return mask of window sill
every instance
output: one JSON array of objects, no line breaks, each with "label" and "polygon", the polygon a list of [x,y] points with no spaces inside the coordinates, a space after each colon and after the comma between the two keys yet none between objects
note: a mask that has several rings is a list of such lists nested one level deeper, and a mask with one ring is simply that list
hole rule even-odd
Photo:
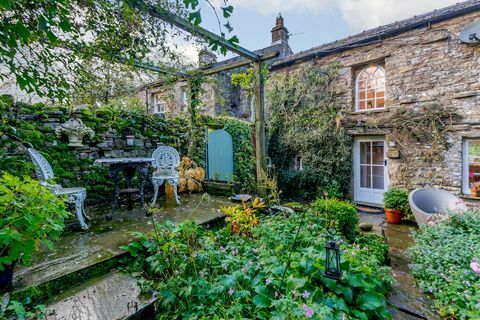
[{"label": "window sill", "polygon": [[390,109],[386,108],[382,109],[374,109],[370,110],[354,111],[349,112],[350,115],[369,114],[372,113],[385,113],[390,111]]},{"label": "window sill", "polygon": [[480,197],[474,197],[470,195],[464,194],[463,194],[459,196],[462,199],[477,201],[480,201]]}]

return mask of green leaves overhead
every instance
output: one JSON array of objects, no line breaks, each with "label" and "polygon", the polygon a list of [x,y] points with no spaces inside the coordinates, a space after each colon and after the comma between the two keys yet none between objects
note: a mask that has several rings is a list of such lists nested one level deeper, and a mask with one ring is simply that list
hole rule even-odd
[{"label": "green leaves overhead", "polygon": [[[45,0],[41,1],[21,0],[0,0],[0,10],[2,17],[0,28],[0,66],[4,67],[0,75],[0,80],[14,77],[24,91],[57,100],[64,100],[72,88],[86,81],[82,76],[86,74],[84,68],[84,61],[100,60],[112,63],[122,62],[132,65],[137,61],[148,61],[153,51],[159,56],[167,57],[169,61],[178,62],[181,56],[170,46],[171,39],[180,36],[190,40],[191,35],[186,35],[150,14],[146,5],[156,6],[159,10],[169,12],[189,21],[194,26],[198,26],[202,23],[201,4],[198,0],[168,0],[160,2],[145,0],[129,0],[121,1],[99,0]],[[229,18],[234,10],[232,6],[221,7],[223,20]],[[207,39],[211,47],[226,53],[226,49],[219,44],[213,44]],[[224,25],[229,32],[233,31],[229,21],[219,21],[219,26]],[[228,40],[234,44],[238,43],[238,38],[232,37]]]}]

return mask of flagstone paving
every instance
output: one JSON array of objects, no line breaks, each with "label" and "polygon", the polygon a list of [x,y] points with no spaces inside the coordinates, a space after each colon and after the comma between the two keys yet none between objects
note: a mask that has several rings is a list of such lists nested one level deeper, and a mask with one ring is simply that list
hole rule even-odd
[{"label": "flagstone paving", "polygon": [[388,300],[394,320],[425,319],[439,319],[434,310],[432,300],[415,287],[414,280],[408,268],[409,260],[405,252],[408,247],[412,244],[412,240],[410,236],[411,232],[417,228],[415,224],[404,223],[397,225],[387,223],[384,214],[370,214],[360,213],[360,222],[368,222],[373,224],[373,232],[386,237],[389,245],[389,249],[390,263],[395,281],[393,288]]}]

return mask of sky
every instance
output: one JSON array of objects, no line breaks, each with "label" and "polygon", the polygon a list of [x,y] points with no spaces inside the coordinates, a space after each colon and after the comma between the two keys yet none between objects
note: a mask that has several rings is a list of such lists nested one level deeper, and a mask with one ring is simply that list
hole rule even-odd
[{"label": "sky", "polygon": [[[328,42],[336,40],[382,25],[390,23],[457,3],[460,0],[227,0],[235,9],[230,22],[234,29],[232,33],[238,36],[240,40],[240,45],[250,50],[263,48],[271,44],[271,35],[270,31],[274,25],[276,16],[281,13],[284,18],[286,27],[291,34],[289,44],[295,53]],[[215,33],[219,33],[218,23],[210,7],[205,2],[201,10],[203,19],[202,26]],[[196,58],[198,48],[192,47],[185,47],[185,55],[191,59]],[[222,6],[223,0],[210,0],[218,6]],[[219,55],[219,61],[226,58]]]}]

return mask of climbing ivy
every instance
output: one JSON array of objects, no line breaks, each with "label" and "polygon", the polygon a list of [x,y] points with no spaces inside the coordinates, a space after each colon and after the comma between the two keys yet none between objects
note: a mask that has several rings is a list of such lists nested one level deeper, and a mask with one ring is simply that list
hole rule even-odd
[{"label": "climbing ivy", "polygon": [[[268,152],[278,176],[280,187],[287,197],[298,196],[308,197],[330,190],[334,187],[345,193],[348,191],[351,168],[351,138],[341,124],[344,112],[338,101],[338,93],[335,85],[338,74],[338,62],[325,66],[310,64],[286,75],[277,75],[270,78],[268,87],[267,96],[269,105],[268,138]],[[303,161],[303,170],[297,171],[293,170],[292,165],[293,159],[296,154],[301,154]]]}]

